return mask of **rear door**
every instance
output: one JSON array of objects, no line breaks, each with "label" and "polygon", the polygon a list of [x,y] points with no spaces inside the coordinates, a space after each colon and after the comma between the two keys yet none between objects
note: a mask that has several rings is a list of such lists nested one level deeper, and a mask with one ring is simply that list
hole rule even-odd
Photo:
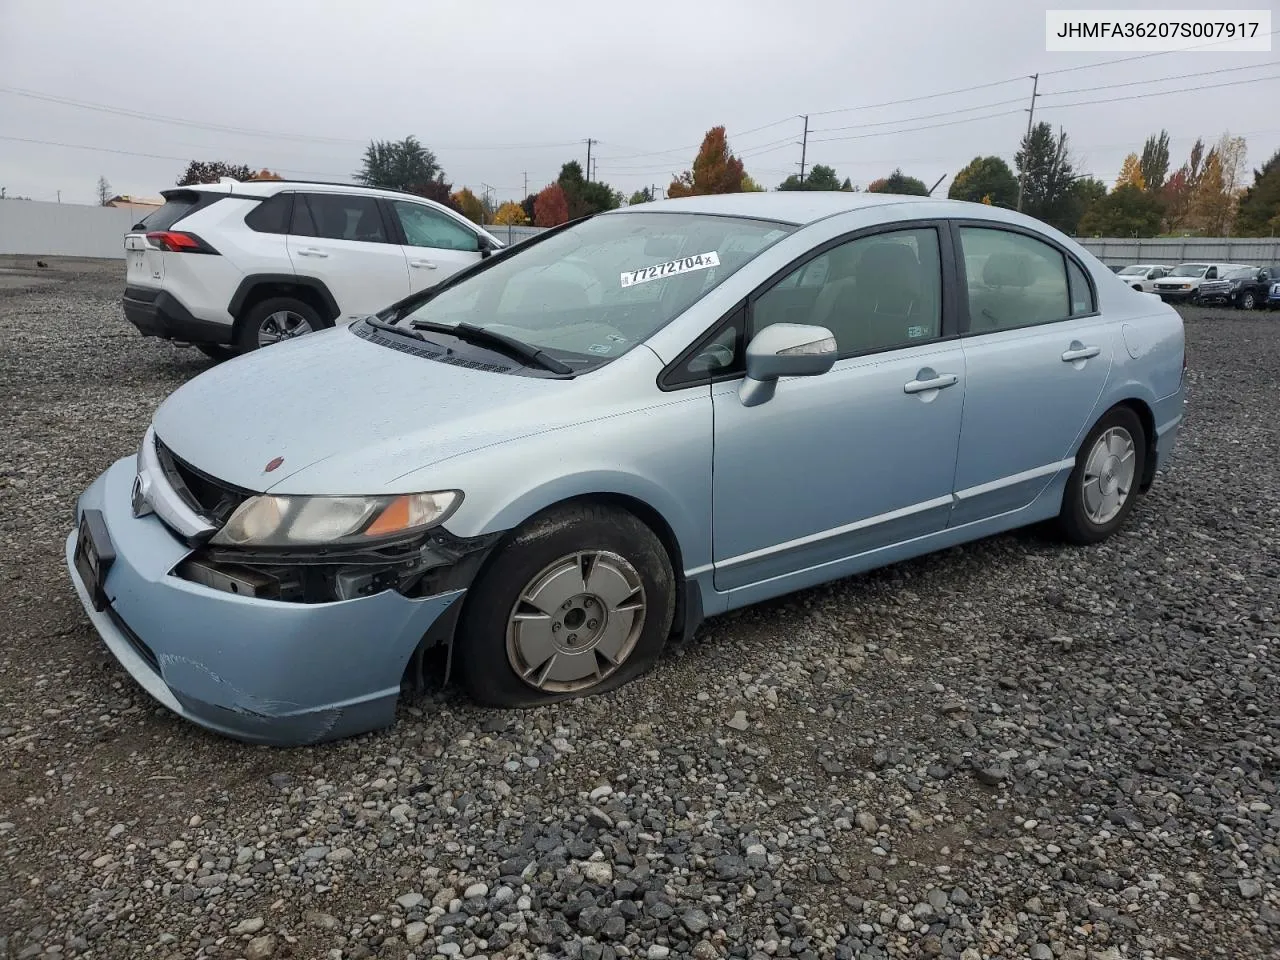
[{"label": "rear door", "polygon": [[1075,449],[1097,415],[1097,406],[1111,372],[1115,338],[1114,325],[1098,313],[1092,284],[1076,260],[1041,236],[1009,226],[986,223],[961,223],[956,226],[958,263],[965,279],[960,305],[967,308],[963,343],[967,376],[951,524],[957,526],[1028,506],[1057,475],[1074,467]]},{"label": "rear door", "polygon": [[455,219],[426,204],[407,200],[393,199],[384,202],[390,210],[408,266],[410,289],[414,292],[433,286],[447,277],[480,259],[480,242],[477,233]]},{"label": "rear door", "polygon": [[295,194],[291,228],[287,243],[290,258],[297,275],[315,278],[324,283],[336,300],[342,315],[375,313],[409,294],[408,268],[403,250],[393,239],[393,232],[376,197],[333,193],[299,193]]}]

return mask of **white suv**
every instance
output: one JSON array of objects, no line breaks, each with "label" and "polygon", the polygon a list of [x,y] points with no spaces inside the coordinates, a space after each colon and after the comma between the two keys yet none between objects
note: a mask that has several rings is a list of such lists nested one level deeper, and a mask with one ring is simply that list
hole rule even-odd
[{"label": "white suv", "polygon": [[287,181],[238,182],[227,178],[218,183],[164,190],[165,204],[126,234],[127,277],[123,305],[126,318],[144,334],[193,345],[217,359],[332,325],[343,316],[372,314],[417,291],[431,286],[503,246],[494,236],[442,205],[414,195],[350,185]]}]

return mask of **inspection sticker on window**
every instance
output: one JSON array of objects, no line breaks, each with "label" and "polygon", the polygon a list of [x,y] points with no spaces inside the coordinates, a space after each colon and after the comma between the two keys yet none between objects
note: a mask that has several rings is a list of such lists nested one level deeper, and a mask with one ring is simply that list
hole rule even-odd
[{"label": "inspection sticker on window", "polygon": [[660,264],[622,273],[620,279],[623,288],[682,273],[719,266],[720,262],[717,252],[713,251],[676,259]]}]

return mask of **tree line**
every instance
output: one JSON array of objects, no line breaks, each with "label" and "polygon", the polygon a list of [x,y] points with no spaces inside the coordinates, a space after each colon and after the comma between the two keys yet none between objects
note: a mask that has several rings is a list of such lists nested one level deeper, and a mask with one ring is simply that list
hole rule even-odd
[{"label": "tree line", "polygon": [[[1142,237],[1182,233],[1265,237],[1280,232],[1280,150],[1253,174],[1252,184],[1245,186],[1246,140],[1225,133],[1210,147],[1198,138],[1184,163],[1171,173],[1170,139],[1166,130],[1147,137],[1141,151],[1126,156],[1113,189],[1097,178],[1080,173],[1066,131],[1043,122],[1032,127],[1015,152],[1013,168],[1000,155],[977,156],[954,176],[947,197],[1021,210],[1071,235]],[[557,179],[522,200],[493,205],[466,186],[455,190],[433,152],[411,135],[399,141],[372,141],[353,179],[364,185],[407,192],[441,203],[479,224],[555,226],[570,219],[655,199],[650,187],[627,197],[606,183],[589,180],[576,159],[563,164]],[[672,177],[665,193],[669,197],[763,191],[731,149],[723,125],[708,129],[690,167]],[[817,163],[803,175],[793,173],[776,186],[777,191],[856,191],[860,189],[830,166]],[[224,175],[243,180],[281,178],[268,170],[213,161],[192,161],[177,184],[215,182]],[[933,189],[899,169],[866,185],[866,192],[927,196]]]}]

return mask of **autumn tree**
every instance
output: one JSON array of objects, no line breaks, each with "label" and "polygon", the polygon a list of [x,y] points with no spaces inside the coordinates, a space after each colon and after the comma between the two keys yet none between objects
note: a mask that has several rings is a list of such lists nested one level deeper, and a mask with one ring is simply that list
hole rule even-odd
[{"label": "autumn tree", "polygon": [[948,198],[972,202],[980,202],[1012,208],[1017,201],[1017,180],[1009,166],[1002,158],[993,155],[976,157],[957,173],[948,191]]},{"label": "autumn tree", "polygon": [[1141,169],[1141,162],[1137,153],[1130,153],[1124,160],[1116,183],[1117,187],[1129,185],[1135,187],[1140,191],[1145,190],[1145,181]]},{"label": "autumn tree", "polygon": [[474,223],[481,224],[485,222],[485,209],[481,200],[469,188],[465,187],[451,195],[451,199],[462,214]]},{"label": "autumn tree", "polygon": [[1176,232],[1188,219],[1193,191],[1190,183],[1188,166],[1184,165],[1166,181],[1159,194],[1164,212],[1164,227],[1167,232]]},{"label": "autumn tree", "polygon": [[1169,145],[1170,141],[1168,132],[1162,129],[1158,135],[1151,135],[1145,141],[1140,161],[1140,169],[1145,189],[1149,191],[1159,191],[1165,184],[1169,169],[1170,159]]},{"label": "autumn tree", "polygon": [[431,180],[411,184],[403,189],[409,193],[428,199],[446,206],[460,213],[462,212],[453,197],[453,191],[452,184],[446,181],[442,173]]},{"label": "autumn tree", "polygon": [[513,201],[508,201],[499,206],[493,217],[493,223],[500,225],[512,225],[523,226],[531,223],[520,203]]},{"label": "autumn tree", "polygon": [[222,161],[191,161],[182,175],[175,183],[180,186],[217,183],[223,177],[229,177],[242,182],[250,180],[255,173],[251,167],[241,164],[229,164]]},{"label": "autumn tree", "polygon": [[553,183],[544,188],[537,196],[534,204],[535,208],[534,225],[541,227],[554,227],[569,220],[568,200],[563,189],[559,183]]},{"label": "autumn tree", "polygon": [[900,169],[896,169],[887,177],[873,181],[867,188],[867,192],[907,195],[927,196],[929,191],[927,186],[919,179],[905,175]]},{"label": "autumn tree", "polygon": [[1191,218],[1206,235],[1221,236],[1225,233],[1231,210],[1231,199],[1225,189],[1222,163],[1216,147],[1209,150],[1197,185],[1191,200]]},{"label": "autumn tree", "polygon": [[252,175],[249,179],[255,181],[280,181],[285,179],[278,174],[264,167],[260,170]]},{"label": "autumn tree", "polygon": [[1056,136],[1048,123],[1042,122],[1035,125],[1023,141],[1015,156],[1015,164],[1022,181],[1022,211],[1068,233],[1073,232],[1083,210],[1079,202],[1079,194],[1072,192],[1075,175],[1067,134],[1060,128]]},{"label": "autumn tree", "polygon": [[1255,169],[1253,184],[1246,189],[1241,197],[1233,232],[1238,236],[1275,236],[1280,228],[1280,149],[1259,169]]},{"label": "autumn tree", "polygon": [[674,177],[667,191],[668,197],[680,197],[741,192],[744,173],[742,161],[733,155],[728,146],[724,126],[716,126],[707,131],[691,169]]},{"label": "autumn tree", "polygon": [[97,190],[98,204],[105,207],[112,197],[112,188],[110,182],[103,176],[99,176],[97,184]]},{"label": "autumn tree", "polygon": [[838,191],[842,189],[841,181],[833,167],[816,163],[802,181],[797,174],[790,174],[777,188],[782,191]]},{"label": "autumn tree", "polygon": [[408,136],[400,141],[372,141],[366,149],[362,163],[362,169],[354,175],[356,181],[367,186],[406,191],[415,184],[425,184],[444,175],[434,153],[421,144],[414,136]]},{"label": "autumn tree", "polygon": [[765,192],[765,188],[760,185],[749,175],[744,173],[741,182],[741,192]]}]

